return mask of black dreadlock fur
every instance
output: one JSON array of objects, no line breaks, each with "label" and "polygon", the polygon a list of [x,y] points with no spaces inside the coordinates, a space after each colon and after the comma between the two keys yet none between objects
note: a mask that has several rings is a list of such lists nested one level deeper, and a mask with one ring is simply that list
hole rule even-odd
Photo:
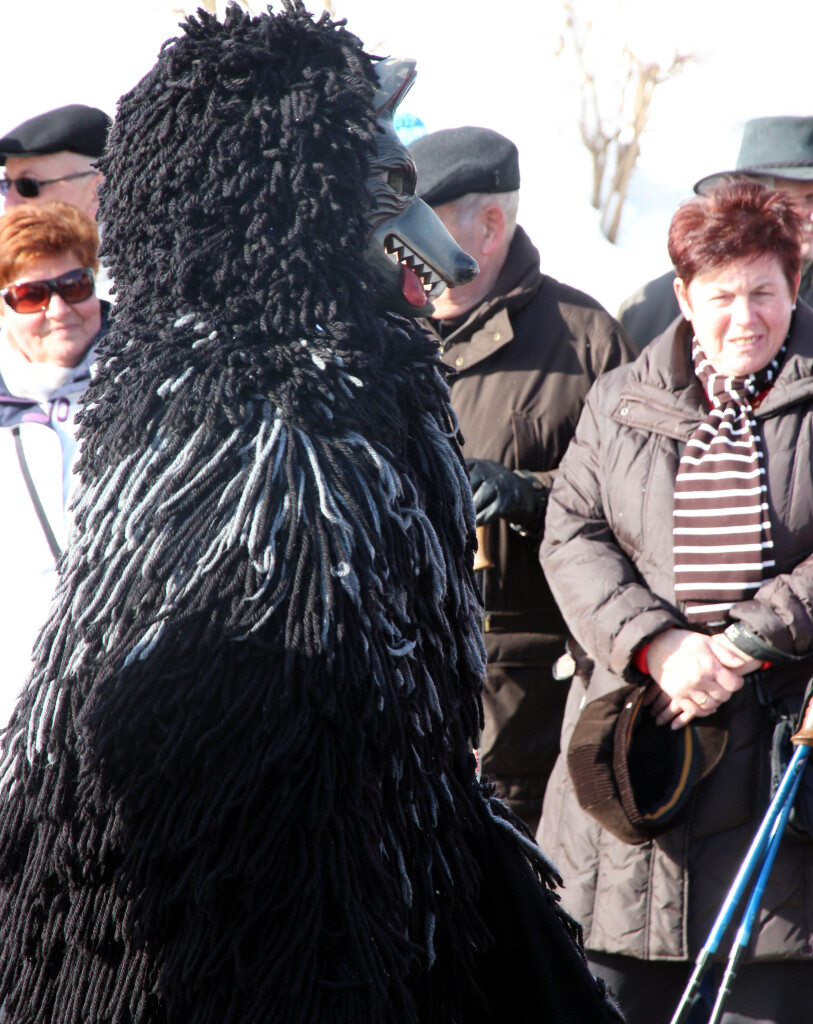
[{"label": "black dreadlock fur", "polygon": [[53,611],[37,647],[35,672],[5,734],[0,779],[0,998],[16,1024],[354,1024],[459,1022],[480,1008],[480,958],[491,942],[477,899],[484,879],[475,846],[496,829],[544,881],[544,904],[569,933],[568,954],[581,965],[578,930],[555,905],[553,868],[475,777],[471,746],[480,728],[483,657],[472,569],[474,512],[433,347],[414,325],[375,317],[363,258],[367,173],[375,148],[372,64],[353,35],[324,16],[315,23],[299,3],[287,3],[282,15],[251,18],[233,6],[222,25],[201,11],[163,51],[154,70],[121,102],[103,166],[105,257],[118,286],[119,300],[82,416],[82,481]]}]

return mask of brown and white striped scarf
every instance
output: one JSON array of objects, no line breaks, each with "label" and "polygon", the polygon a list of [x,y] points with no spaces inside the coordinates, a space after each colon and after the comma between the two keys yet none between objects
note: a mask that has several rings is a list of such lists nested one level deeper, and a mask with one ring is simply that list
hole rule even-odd
[{"label": "brown and white striped scarf", "polygon": [[754,400],[773,384],[784,356],[787,340],[769,365],[757,373],[739,379],[715,372],[695,337],[692,348],[693,367],[710,403],[709,414],[693,433],[680,460],[676,479],[673,526],[675,593],[689,622],[709,627],[723,626],[732,605],[748,598],[772,575],[775,566],[761,438],[753,412]]}]

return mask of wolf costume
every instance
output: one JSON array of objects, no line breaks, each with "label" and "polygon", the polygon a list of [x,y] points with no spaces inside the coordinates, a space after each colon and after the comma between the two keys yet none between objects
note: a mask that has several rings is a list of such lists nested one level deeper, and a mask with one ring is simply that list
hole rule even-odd
[{"label": "wolf costume", "polygon": [[[9,1020],[26,1024],[356,1024],[458,1022],[505,1011],[507,1020],[538,1003],[541,1018],[570,1024],[618,1019],[602,989],[587,972],[576,927],[557,906],[553,869],[476,775],[472,745],[480,727],[483,654],[472,568],[473,508],[434,345],[411,321],[376,313],[376,298],[385,294],[421,314],[429,305],[412,278],[429,290],[474,270],[443,233],[436,263],[397,228],[401,213],[416,217],[411,161],[390,130],[394,97],[377,102],[374,62],[344,28],[288,3],[283,13],[252,18],[233,6],[222,23],[200,11],[120,106],[102,168],[106,259],[119,299],[82,415],[81,485],[53,612],[38,644],[35,671],[4,736],[0,786],[0,993]],[[363,258],[378,232],[391,256],[376,269]],[[385,168],[375,146],[383,131],[389,151]]]}]

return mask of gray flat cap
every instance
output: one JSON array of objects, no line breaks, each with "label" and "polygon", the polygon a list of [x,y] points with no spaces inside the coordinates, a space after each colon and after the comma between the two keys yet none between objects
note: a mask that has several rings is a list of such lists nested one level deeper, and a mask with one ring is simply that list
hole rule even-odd
[{"label": "gray flat cap", "polygon": [[756,118],[746,122],[735,169],[710,175],[699,180],[694,186],[694,190],[698,195],[727,178],[754,175],[760,175],[805,181],[813,180],[813,117],[800,117],[782,116]]},{"label": "gray flat cap", "polygon": [[417,168],[417,193],[430,207],[450,202],[468,193],[503,193],[518,190],[520,183],[518,151],[513,142],[496,132],[486,128],[466,126],[429,133],[411,143],[409,149]]},{"label": "gray flat cap", "polygon": [[0,138],[0,164],[4,164],[7,157],[42,155],[66,150],[96,158],[102,155],[111,121],[110,117],[100,109],[79,104],[72,104],[46,112],[25,121]]}]

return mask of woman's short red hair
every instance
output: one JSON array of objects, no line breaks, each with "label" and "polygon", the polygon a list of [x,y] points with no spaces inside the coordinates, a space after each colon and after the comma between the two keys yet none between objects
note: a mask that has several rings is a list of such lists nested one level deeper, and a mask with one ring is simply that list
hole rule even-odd
[{"label": "woman's short red hair", "polygon": [[755,259],[770,254],[778,260],[791,289],[795,290],[801,267],[801,246],[804,220],[802,212],[789,194],[771,189],[756,181],[743,180],[719,184],[681,206],[672,218],[668,240],[668,251],[677,275],[687,285],[698,275],[740,259]]},{"label": "woman's short red hair", "polygon": [[74,206],[58,201],[51,201],[40,204],[27,203],[13,208],[0,217],[0,287],[4,287],[24,276],[28,264],[35,260],[56,256],[69,251],[75,255],[80,265],[91,267],[95,273],[98,269],[98,233],[95,221]]}]

